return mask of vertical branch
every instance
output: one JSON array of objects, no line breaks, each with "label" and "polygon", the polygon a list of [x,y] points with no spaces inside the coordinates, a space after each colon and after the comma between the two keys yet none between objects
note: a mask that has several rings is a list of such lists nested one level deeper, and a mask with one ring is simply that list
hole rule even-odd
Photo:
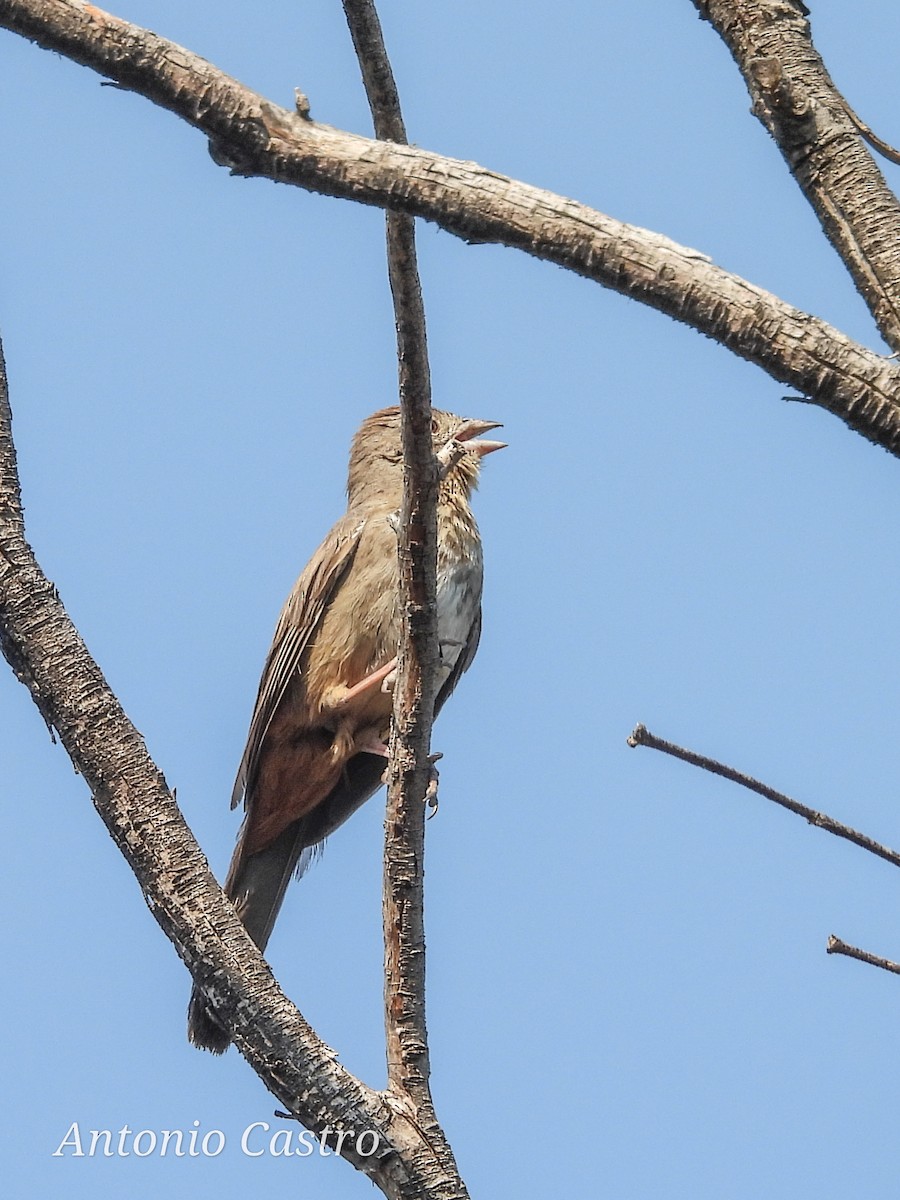
[{"label": "vertical branch", "polygon": [[[389,1089],[398,1100],[412,1102],[417,1124],[423,1128],[448,1170],[456,1171],[452,1155],[434,1114],[429,1084],[430,1069],[425,1018],[425,948],[423,914],[424,801],[430,770],[428,758],[435,697],[438,654],[436,604],[437,500],[439,473],[432,441],[430,383],[423,301],[417,267],[413,217],[387,212],[388,265],[397,332],[404,480],[399,536],[402,629],[395,699],[386,821],[384,890],[385,972],[385,1012]],[[406,144],[406,132],[376,10],[370,0],[342,0],[362,73],[378,139]]]}]

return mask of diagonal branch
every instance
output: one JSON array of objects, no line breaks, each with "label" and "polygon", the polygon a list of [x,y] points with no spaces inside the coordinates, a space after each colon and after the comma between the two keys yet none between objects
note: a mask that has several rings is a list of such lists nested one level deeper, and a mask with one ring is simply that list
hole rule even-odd
[{"label": "diagonal branch", "polygon": [[837,821],[826,814],[811,808],[753,778],[722,763],[667,741],[654,735],[642,724],[638,724],[627,740],[627,744],[632,747],[642,746],[657,750],[732,781],[794,813],[803,817],[811,824],[846,840],[900,868],[900,853]]},{"label": "diagonal branch", "polygon": [[835,86],[812,42],[807,8],[798,0],[693,0],[701,15],[708,17],[731,51],[752,96],[754,111],[775,140],[793,176],[814,208],[824,231],[846,265],[886,341],[894,350],[900,348],[900,204],[886,183],[874,159],[861,142],[859,134],[871,141],[874,136],[858,119]]},{"label": "diagonal branch", "polygon": [[853,958],[871,965],[876,966],[891,973],[900,974],[900,964],[846,943],[834,935],[830,935],[825,948],[828,954],[838,954]]},{"label": "diagonal branch", "polygon": [[95,70],[172,111],[209,136],[219,157],[241,173],[271,178],[323,193],[425,217],[467,241],[502,243],[574,271],[691,325],[846,422],[851,428],[895,454],[900,454],[900,372],[893,364],[856,343],[826,323],[795,308],[659,234],[628,225],[578,203],[505,177],[474,164],[439,156],[422,149],[362,138],[314,122],[270,103],[184,48],[76,0],[0,0],[0,24]]},{"label": "diagonal branch", "polygon": [[[414,217],[389,211],[386,218],[388,267],[396,320],[404,465],[404,486],[399,535],[402,629],[395,699],[387,805],[384,878],[385,1010],[389,1090],[414,1106],[416,1120],[452,1172],[457,1168],[434,1111],[429,1082],[430,1068],[425,1015],[425,943],[423,910],[424,802],[430,771],[429,755],[439,653],[436,601],[438,463],[434,453],[431,426],[431,392],[424,308],[416,256]],[[368,97],[377,138],[405,144],[407,139],[396,87],[375,8],[370,0],[342,0]],[[460,1196],[467,1194],[460,1179]]]},{"label": "diagonal branch", "polygon": [[[0,350],[0,645],[18,678],[27,686],[46,721],[57,732],[74,765],[90,787],[94,805],[135,874],[152,913],[201,987],[214,999],[218,1015],[226,1019],[235,1044],[271,1092],[309,1128],[322,1137],[329,1129],[348,1133],[336,1149],[394,1200],[420,1200],[425,1195],[454,1200],[459,1196],[455,1178],[415,1123],[344,1069],[282,992],[212,875],[162,775],[73,626],[52,583],[45,577],[26,541],[7,390]],[[356,1138],[368,1129],[378,1138],[373,1154],[371,1136],[358,1148]]]},{"label": "diagonal branch", "polygon": [[[900,854],[819,811],[813,809],[727,765],[662,739],[653,734],[642,724],[638,724],[626,741],[632,748],[642,746],[659,751],[736,783],[792,812],[805,818],[809,823],[845,839],[896,866],[900,866]],[[826,945],[827,953],[845,955],[900,975],[900,965],[884,958],[850,945],[831,934]]]}]

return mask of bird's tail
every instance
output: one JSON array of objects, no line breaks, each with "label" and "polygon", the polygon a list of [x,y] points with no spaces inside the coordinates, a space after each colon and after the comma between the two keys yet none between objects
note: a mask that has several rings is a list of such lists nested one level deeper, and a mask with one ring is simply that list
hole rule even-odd
[{"label": "bird's tail", "polygon": [[[384,759],[373,754],[359,753],[349,761],[340,781],[325,800],[309,813],[293,822],[269,846],[251,855],[244,855],[242,836],[238,839],[224,887],[248,933],[260,950],[264,952],[292,875],[302,875],[316,847],[378,789],[385,764]],[[230,1036],[216,1019],[199,987],[195,983],[188,1008],[188,1037],[191,1044],[216,1054],[224,1053],[230,1042]]]}]

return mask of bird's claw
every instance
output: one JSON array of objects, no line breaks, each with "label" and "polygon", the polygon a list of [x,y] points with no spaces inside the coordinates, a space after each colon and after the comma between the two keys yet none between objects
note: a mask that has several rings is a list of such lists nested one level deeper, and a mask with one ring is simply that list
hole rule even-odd
[{"label": "bird's claw", "polygon": [[439,805],[438,787],[439,783],[439,773],[435,765],[443,756],[442,752],[430,754],[428,759],[429,767],[429,780],[424,797],[424,801],[429,810],[428,819],[430,820],[437,813]]},{"label": "bird's claw", "polygon": [[[443,752],[437,752],[429,755],[428,759],[429,777],[425,793],[423,798],[423,802],[429,810],[428,820],[437,813],[439,805],[438,789],[439,781],[439,774],[435,765],[443,756]],[[391,765],[389,760],[381,779],[382,784],[389,784],[391,775]],[[373,752],[371,747],[367,745],[366,749]]]}]

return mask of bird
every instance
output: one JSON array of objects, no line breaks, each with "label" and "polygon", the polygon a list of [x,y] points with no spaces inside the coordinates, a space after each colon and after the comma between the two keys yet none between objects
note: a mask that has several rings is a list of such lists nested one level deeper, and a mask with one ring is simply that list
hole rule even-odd
[{"label": "bird", "polygon": [[[223,888],[253,941],[264,952],[291,877],[303,873],[315,849],[377,790],[384,774],[393,702],[391,694],[400,628],[397,517],[402,498],[403,470],[399,407],[389,407],[366,417],[352,441],[347,482],[347,511],[332,528],[294,584],[281,612],[261,677],[246,744],[232,794],[232,809],[243,802],[244,816]],[[469,501],[484,457],[506,445],[482,437],[501,423],[462,417],[433,408],[431,431],[436,454],[452,441],[459,444],[440,483],[437,504],[437,615],[439,655],[435,716],[473,659],[480,639],[483,559],[480,535]],[[231,1040],[196,983],[188,1009],[188,1038],[193,1045],[220,1055]]]}]

